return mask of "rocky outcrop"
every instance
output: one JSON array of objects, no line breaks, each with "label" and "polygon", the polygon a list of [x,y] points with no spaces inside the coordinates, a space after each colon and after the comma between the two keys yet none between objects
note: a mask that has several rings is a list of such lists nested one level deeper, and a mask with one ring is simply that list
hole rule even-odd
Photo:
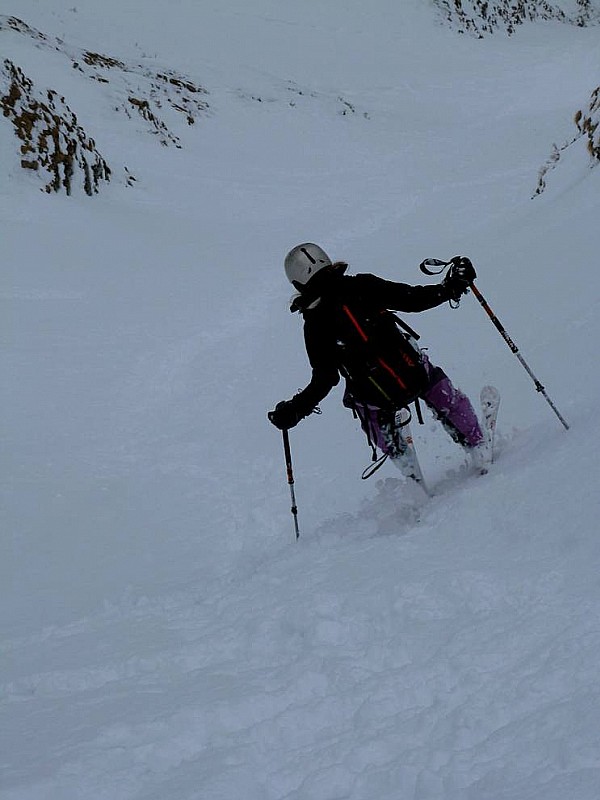
[{"label": "rocky outcrop", "polygon": [[34,171],[44,176],[44,190],[48,192],[64,190],[70,196],[79,183],[87,196],[97,193],[101,183],[110,181],[111,171],[106,161],[98,151],[94,140],[88,136],[78,122],[76,116],[62,97],[52,90],[39,91],[19,67],[7,59],[2,67],[9,87],[0,99],[0,104],[4,117],[11,121],[20,144],[21,166],[25,169]]},{"label": "rocky outcrop", "polygon": [[584,111],[579,109],[574,118],[575,125],[582,136],[585,136],[587,140],[586,144],[588,152],[594,164],[600,161],[600,85],[592,92],[588,108]]},{"label": "rocky outcrop", "polygon": [[546,189],[548,173],[557,167],[562,157],[563,153],[573,146],[582,139],[586,140],[586,148],[590,158],[589,163],[591,168],[597,166],[600,161],[600,85],[591,94],[589,103],[585,110],[579,109],[576,113],[573,120],[577,131],[575,135],[560,146],[554,144],[550,155],[539,171],[537,185],[533,197],[539,195]]},{"label": "rocky outcrop", "polygon": [[[80,188],[87,196],[92,196],[115,175],[115,166],[111,167],[96,145],[98,133],[93,136],[81,126],[75,111],[77,97],[66,99],[66,94],[53,87],[39,86],[22,66],[7,57],[0,67],[0,106],[5,120],[11,123],[18,143],[21,167],[40,176],[44,192],[63,191],[70,195]],[[181,147],[181,139],[177,132],[180,119],[193,126],[199,116],[208,113],[207,91],[187,77],[169,69],[152,69],[143,64],[127,62],[112,56],[69,46],[61,39],[50,37],[16,17],[0,15],[0,36],[17,36],[33,47],[62,55],[69,68],[77,71],[93,91],[104,92],[98,99],[99,104],[109,97],[112,111],[142,123],[142,130],[153,135],[164,146]],[[124,167],[118,167],[126,185],[132,185],[136,178]]]},{"label": "rocky outcrop", "polygon": [[559,2],[548,2],[548,0],[433,0],[445,19],[458,32],[482,37],[500,31],[511,35],[522,23],[543,20],[555,20],[583,27],[587,25],[600,23],[600,9],[596,0],[576,0],[576,10],[564,10]]}]

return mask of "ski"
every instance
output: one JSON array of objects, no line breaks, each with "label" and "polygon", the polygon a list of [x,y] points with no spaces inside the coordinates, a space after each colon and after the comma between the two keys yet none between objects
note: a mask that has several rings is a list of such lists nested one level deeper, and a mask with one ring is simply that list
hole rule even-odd
[{"label": "ski", "polygon": [[[428,497],[433,497],[435,493],[426,482],[418,457],[410,424],[410,413],[405,408],[397,413],[396,425],[387,432],[389,451],[376,464],[363,472],[363,479],[370,477],[388,457],[407,479],[419,485]],[[481,389],[480,400],[484,441],[472,451],[472,464],[480,475],[486,475],[494,459],[495,434],[497,417],[500,403],[500,394],[496,388],[487,384]]]},{"label": "ski", "polygon": [[489,466],[493,463],[494,459],[495,434],[497,417],[500,403],[500,395],[497,389],[490,385],[483,387],[480,393],[480,401],[483,420],[483,424],[485,440],[485,461],[481,468],[481,474],[487,473]]},{"label": "ski", "polygon": [[401,409],[397,414],[396,420],[398,427],[398,432],[395,446],[398,451],[392,458],[394,464],[402,473],[407,478],[413,481],[420,486],[427,496],[431,497],[432,493],[425,480],[419,461],[410,424],[410,412],[406,409]]},{"label": "ski", "polygon": [[432,493],[426,482],[419,462],[410,425],[407,421],[403,427],[403,436],[407,446],[402,459],[404,463],[401,468],[405,475],[418,484],[430,498]]}]

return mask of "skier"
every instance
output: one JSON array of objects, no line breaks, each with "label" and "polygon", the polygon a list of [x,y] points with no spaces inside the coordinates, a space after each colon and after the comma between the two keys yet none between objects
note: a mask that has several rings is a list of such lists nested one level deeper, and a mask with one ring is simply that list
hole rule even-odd
[{"label": "skier", "polygon": [[417,334],[389,311],[419,312],[433,308],[447,301],[457,302],[477,275],[469,258],[457,257],[440,285],[416,286],[386,280],[372,274],[345,275],[348,263],[332,261],[322,248],[313,243],[304,243],[293,248],[286,256],[284,266],[287,277],[297,291],[291,303],[291,312],[301,312],[304,319],[304,340],[312,372],[309,384],[290,399],[279,402],[268,415],[270,422],[281,430],[289,429],[318,409],[317,405],[339,381],[341,373],[346,382],[343,404],[356,414],[372,448],[375,461],[375,447],[391,458],[405,476],[418,480],[403,428],[401,409],[416,399],[422,399],[454,440],[472,454],[475,466],[485,461],[485,437],[470,399],[454,386],[444,371],[432,363],[416,342]]}]

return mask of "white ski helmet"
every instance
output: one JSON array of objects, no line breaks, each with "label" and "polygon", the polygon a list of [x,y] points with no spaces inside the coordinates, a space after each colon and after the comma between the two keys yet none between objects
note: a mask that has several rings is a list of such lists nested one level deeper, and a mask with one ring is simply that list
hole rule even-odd
[{"label": "white ski helmet", "polygon": [[314,276],[317,273],[325,267],[333,265],[330,258],[321,247],[313,243],[306,243],[295,246],[285,257],[284,267],[287,278],[294,287],[300,291]]}]

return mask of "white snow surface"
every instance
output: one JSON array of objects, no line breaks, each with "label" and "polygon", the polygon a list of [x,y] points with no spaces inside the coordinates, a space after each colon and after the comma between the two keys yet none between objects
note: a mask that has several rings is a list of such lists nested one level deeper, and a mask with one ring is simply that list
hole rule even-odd
[{"label": "white snow surface", "polygon": [[[3,55],[65,97],[115,171],[115,180],[96,198],[43,194],[36,176],[22,171],[11,127],[0,119],[2,542],[0,597],[0,799],[13,800],[596,800],[600,795],[600,616],[599,475],[600,425],[598,236],[600,169],[590,169],[584,146],[572,148],[551,174],[544,195],[530,199],[552,144],[574,136],[573,115],[599,83],[600,29],[540,23],[480,41],[444,29],[431,3],[345,0],[180,2],[23,0],[4,11],[73,47],[180,71],[209,90],[210,115],[178,130],[182,149],[161,147],[142,125],[110,114],[110,88],[83,82],[56,51],[37,48],[25,36],[2,30]],[[427,502],[387,463],[369,482],[359,480],[370,454],[355,420],[341,405],[341,386],[290,434],[301,537],[295,542],[280,434],[265,413],[310,379],[299,320],[288,312],[282,257],[295,243],[309,240],[361,271],[411,283],[432,282],[417,270],[421,259],[467,253],[479,269],[478,286],[569,424],[566,432],[474,298],[408,317],[429,353],[474,400],[486,382],[501,390],[497,461],[485,478],[467,475],[464,455],[431,417],[413,430],[423,467],[437,494]],[[139,180],[130,188],[118,177],[125,164]]]}]

